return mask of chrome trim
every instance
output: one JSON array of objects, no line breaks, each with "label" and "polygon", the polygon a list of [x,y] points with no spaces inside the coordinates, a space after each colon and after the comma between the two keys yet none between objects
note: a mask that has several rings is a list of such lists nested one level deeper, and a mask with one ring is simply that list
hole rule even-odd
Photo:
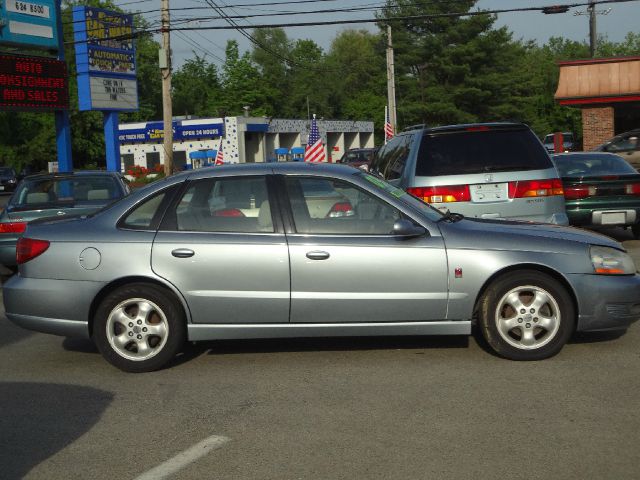
[{"label": "chrome trim", "polygon": [[405,322],[383,323],[323,324],[247,324],[243,325],[233,324],[188,324],[188,340],[193,341],[223,339],[273,338],[333,337],[338,336],[388,336],[415,335],[469,335],[471,331],[471,321],[436,321],[432,322]]}]

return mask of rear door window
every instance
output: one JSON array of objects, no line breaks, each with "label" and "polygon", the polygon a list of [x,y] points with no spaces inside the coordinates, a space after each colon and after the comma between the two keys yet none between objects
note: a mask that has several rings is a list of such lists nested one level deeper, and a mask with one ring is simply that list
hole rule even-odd
[{"label": "rear door window", "polygon": [[435,176],[514,171],[539,170],[553,168],[552,163],[546,152],[534,134],[528,129],[497,129],[495,130],[467,131],[457,131],[449,133],[428,133],[423,136],[419,151],[416,172],[416,176]]}]

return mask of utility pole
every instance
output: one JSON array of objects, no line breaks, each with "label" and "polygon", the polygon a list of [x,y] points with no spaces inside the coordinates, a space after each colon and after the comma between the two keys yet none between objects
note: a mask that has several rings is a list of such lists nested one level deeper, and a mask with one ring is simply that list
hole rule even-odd
[{"label": "utility pole", "polygon": [[163,127],[164,141],[164,171],[166,176],[173,174],[173,141],[172,118],[171,79],[171,60],[170,37],[170,25],[169,0],[161,0],[161,19],[162,47],[159,52],[159,65],[162,78]]},{"label": "utility pole", "polygon": [[597,15],[607,15],[611,12],[611,8],[604,10],[596,10],[596,0],[590,0],[589,5],[586,12],[582,11],[574,12],[575,16],[585,15],[589,15],[589,33],[590,49],[590,53],[591,59],[595,57],[597,50],[597,36],[596,21]]},{"label": "utility pole", "polygon": [[395,101],[395,85],[394,62],[394,54],[392,45],[391,26],[387,25],[387,48],[386,52],[387,68],[387,81],[388,97],[389,119],[394,131],[397,132],[396,102]]},{"label": "utility pole", "polygon": [[591,0],[588,8],[589,14],[589,21],[590,43],[590,54],[591,58],[595,58],[597,40],[596,23],[596,17],[595,0]]}]

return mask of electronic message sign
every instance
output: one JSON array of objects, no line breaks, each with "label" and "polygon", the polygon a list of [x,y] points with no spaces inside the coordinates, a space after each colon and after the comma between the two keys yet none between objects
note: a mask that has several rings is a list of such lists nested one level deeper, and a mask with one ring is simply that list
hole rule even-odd
[{"label": "electronic message sign", "polygon": [[0,109],[5,110],[40,111],[47,111],[65,109],[69,109],[68,79],[66,64],[62,61],[45,58],[14,55],[0,55]]},{"label": "electronic message sign", "polygon": [[138,109],[138,100],[134,40],[133,16],[91,7],[82,6],[73,8],[74,38],[76,45],[76,61],[78,76],[79,106],[80,110],[98,110],[131,111]]},{"label": "electronic message sign", "polygon": [[28,1],[14,0],[0,1],[0,44],[7,44],[20,47],[39,48],[58,51],[57,13],[54,0],[32,0]]}]

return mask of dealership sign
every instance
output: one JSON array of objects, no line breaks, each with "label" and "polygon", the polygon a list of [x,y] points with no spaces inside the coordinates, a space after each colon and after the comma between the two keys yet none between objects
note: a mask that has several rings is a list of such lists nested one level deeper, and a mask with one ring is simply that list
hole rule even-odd
[{"label": "dealership sign", "polygon": [[[184,125],[181,121],[173,121],[173,136],[174,140],[204,139],[223,136],[224,126],[222,123],[213,123]],[[126,128],[120,127],[118,137],[120,143],[153,142],[163,142],[164,134],[163,122],[150,122],[139,128]]]},{"label": "dealership sign", "polygon": [[56,6],[54,0],[33,0],[29,1],[7,0],[0,2],[0,44],[6,44],[14,46],[29,48],[41,48],[49,50],[58,50],[58,40]]},{"label": "dealership sign", "polygon": [[65,62],[56,60],[38,57],[30,57],[18,55],[0,55],[0,108],[4,110],[39,111],[47,111],[63,109],[68,109],[69,102],[67,70]]},{"label": "dealership sign", "polygon": [[138,98],[135,57],[133,16],[91,7],[81,6],[73,8],[74,37],[78,78],[79,106],[80,110],[100,110],[133,111],[138,109]]}]

